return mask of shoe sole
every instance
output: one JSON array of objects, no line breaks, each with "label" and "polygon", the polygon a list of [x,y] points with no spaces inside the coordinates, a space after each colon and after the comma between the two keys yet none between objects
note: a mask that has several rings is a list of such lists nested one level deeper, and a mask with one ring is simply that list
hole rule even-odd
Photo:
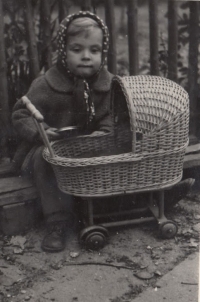
[{"label": "shoe sole", "polygon": [[46,247],[41,246],[41,249],[46,252],[53,252],[51,253],[56,252],[54,253],[59,252],[60,252],[64,250],[65,248],[65,247],[58,249],[54,249]]}]

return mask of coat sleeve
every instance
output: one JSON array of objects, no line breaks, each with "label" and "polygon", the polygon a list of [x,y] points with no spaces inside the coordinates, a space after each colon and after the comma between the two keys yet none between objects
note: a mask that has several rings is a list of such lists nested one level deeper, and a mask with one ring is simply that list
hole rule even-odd
[{"label": "coat sleeve", "polygon": [[103,68],[99,75],[99,77],[95,83],[94,84],[93,89],[94,95],[95,113],[95,117],[96,121],[94,130],[98,130],[108,132],[112,132],[114,128],[113,116],[111,110],[111,86],[114,75],[107,71],[107,69]]},{"label": "coat sleeve", "polygon": [[[21,139],[22,139],[31,143],[35,143],[37,142],[39,138],[39,134],[36,126],[33,119],[30,114],[29,112],[24,106],[21,99],[19,99],[16,103],[13,108],[12,117],[12,121],[14,128]],[[36,79],[35,79],[31,85],[29,90],[26,95],[31,101],[38,110],[44,115],[45,113],[45,99],[47,99],[46,90],[47,92],[47,85],[45,80],[43,76],[40,77]],[[48,125],[44,124],[45,128],[48,128]]]},{"label": "coat sleeve", "polygon": [[111,111],[110,100],[110,91],[102,93],[102,97],[101,100],[98,105],[96,115],[96,125],[95,130],[98,130],[108,132],[112,132],[114,127],[113,118]]}]

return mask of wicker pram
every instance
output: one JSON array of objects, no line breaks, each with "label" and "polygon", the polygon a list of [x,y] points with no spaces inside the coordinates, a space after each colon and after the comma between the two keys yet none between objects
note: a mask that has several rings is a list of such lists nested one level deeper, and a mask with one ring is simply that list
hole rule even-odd
[{"label": "wicker pram", "polygon": [[[164,189],[171,187],[180,181],[182,177],[184,155],[188,142],[189,118],[189,100],[187,92],[179,85],[167,79],[156,76],[141,76],[114,77],[111,90],[112,109],[114,128],[114,133],[94,137],[88,136],[79,136],[49,143],[44,131],[39,122],[39,129],[46,146],[43,153],[44,158],[52,165],[56,176],[59,188],[65,193],[86,198],[88,211],[88,226],[81,233],[80,239],[90,248],[103,247],[107,234],[106,227],[139,223],[148,221],[157,220],[162,238],[172,238],[177,232],[177,225],[172,221],[167,220],[164,214]],[[107,222],[100,225],[94,225],[93,204],[93,198],[137,193],[149,191],[148,208],[154,216],[117,222]],[[32,104],[28,104],[24,98],[24,102],[40,123],[43,118],[31,108]],[[158,199],[155,203],[153,191],[158,191]],[[142,216],[147,208],[141,210]]]},{"label": "wicker pram", "polygon": [[[112,101],[115,126],[115,131],[114,135],[108,135],[97,137],[79,137],[74,139],[57,141],[52,144],[53,151],[56,156],[51,156],[47,147],[44,151],[44,158],[53,166],[57,179],[59,187],[62,191],[74,195],[89,197],[116,195],[135,192],[165,188],[178,182],[182,179],[183,161],[185,152],[188,142],[189,104],[188,96],[183,88],[171,81],[164,78],[151,76],[136,76],[123,78],[116,76],[113,81],[112,90]],[[106,153],[111,155],[101,155]]]}]

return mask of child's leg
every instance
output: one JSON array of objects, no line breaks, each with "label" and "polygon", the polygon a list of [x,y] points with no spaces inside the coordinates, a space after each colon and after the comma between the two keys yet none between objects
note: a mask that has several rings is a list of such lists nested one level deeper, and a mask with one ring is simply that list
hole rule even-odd
[{"label": "child's leg", "polygon": [[64,238],[66,231],[66,225],[68,229],[73,227],[75,214],[73,212],[74,204],[72,196],[63,193],[58,189],[55,176],[52,168],[50,164],[45,161],[42,156],[42,146],[36,150],[32,160],[33,162],[33,168],[35,183],[40,196],[43,213],[46,220],[49,231],[47,235],[44,239],[42,245],[43,249],[50,251],[58,251],[64,249]]},{"label": "child's leg", "polygon": [[69,227],[72,220],[73,212],[73,197],[67,194],[62,193],[58,188],[55,176],[52,168],[50,164],[45,161],[42,156],[42,148],[38,148],[33,157],[33,161],[34,177],[35,181],[41,200],[42,207],[43,209],[43,213],[46,219],[47,223],[50,223],[56,221],[69,221]]}]

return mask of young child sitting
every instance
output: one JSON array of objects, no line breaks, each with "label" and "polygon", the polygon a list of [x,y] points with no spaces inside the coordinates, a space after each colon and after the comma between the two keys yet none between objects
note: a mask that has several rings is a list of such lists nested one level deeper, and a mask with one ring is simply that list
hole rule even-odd
[{"label": "young child sitting", "polygon": [[[108,72],[103,66],[105,62],[108,48],[108,33],[106,27],[98,17],[90,12],[81,12],[68,16],[61,23],[58,32],[58,57],[57,64],[51,68],[43,75],[34,80],[29,90],[26,95],[44,117],[44,125],[47,134],[50,140],[55,140],[60,138],[57,128],[72,126],[79,126],[83,132],[94,134],[100,132],[111,132],[113,127],[110,112],[110,88],[113,75]],[[29,166],[29,171],[33,174],[36,186],[39,193],[43,211],[47,224],[47,233],[42,242],[42,249],[50,252],[54,252],[63,250],[65,246],[65,240],[66,234],[73,224],[74,216],[74,202],[72,196],[63,193],[58,189],[55,177],[51,166],[43,159],[42,154],[43,148],[38,131],[30,114],[24,106],[20,99],[14,107],[13,112],[12,119],[14,127],[23,141],[20,150],[13,159],[17,168],[26,157],[21,168],[24,170]],[[190,179],[184,181],[168,191],[168,200],[170,200],[170,205],[173,205],[186,195],[193,184],[195,180]]]},{"label": "young child sitting", "polygon": [[[110,114],[110,88],[113,75],[108,72],[103,66],[105,62],[108,48],[108,35],[107,28],[99,17],[90,12],[79,12],[79,13],[67,16],[61,23],[58,32],[58,55],[57,64],[51,68],[43,75],[35,79],[26,95],[44,117],[46,133],[50,140],[59,139],[59,134],[55,131],[59,128],[70,126],[79,126],[83,132],[89,133],[108,132],[112,130],[112,120]],[[42,249],[46,251],[53,252],[64,250],[66,233],[72,225],[74,217],[73,210],[74,203],[72,196],[63,193],[58,189],[53,171],[50,165],[43,159],[42,155],[43,147],[41,146],[40,137],[36,127],[28,111],[24,107],[20,99],[14,106],[12,118],[13,124],[17,132],[23,141],[23,146],[26,157],[26,166],[31,167],[37,189],[39,193],[43,211],[47,224],[47,233],[44,238],[42,244]]]}]

